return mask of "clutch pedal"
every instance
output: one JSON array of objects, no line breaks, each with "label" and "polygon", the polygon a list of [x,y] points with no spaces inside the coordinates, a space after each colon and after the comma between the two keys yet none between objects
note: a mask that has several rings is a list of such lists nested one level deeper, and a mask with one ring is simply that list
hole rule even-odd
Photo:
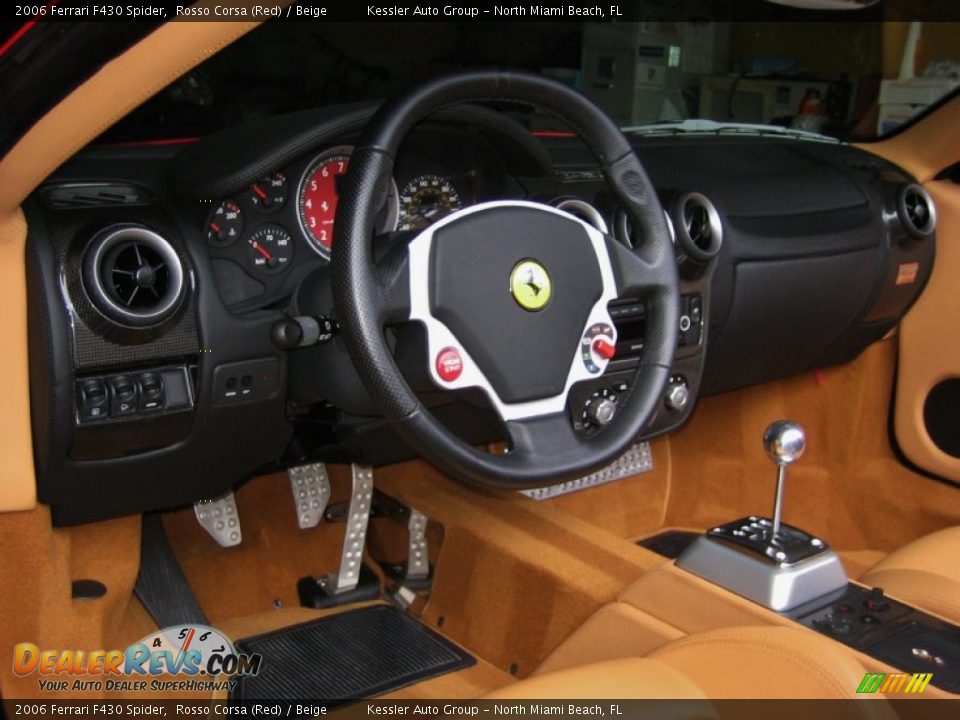
[{"label": "clutch pedal", "polygon": [[242,533],[238,511],[234,493],[230,491],[221,497],[194,503],[195,515],[201,527],[222,547],[232,547],[238,545],[242,542]]},{"label": "clutch pedal", "polygon": [[322,518],[328,503],[331,491],[329,479],[326,467],[323,463],[312,463],[289,468],[288,473],[296,511],[298,525],[301,530],[313,528],[317,526]]}]

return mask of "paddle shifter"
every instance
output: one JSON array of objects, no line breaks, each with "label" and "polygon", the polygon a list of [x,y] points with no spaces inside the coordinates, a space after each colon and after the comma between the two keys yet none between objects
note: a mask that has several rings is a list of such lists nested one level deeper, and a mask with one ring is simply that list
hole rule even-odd
[{"label": "paddle shifter", "polygon": [[779,420],[769,425],[764,434],[763,439],[764,446],[768,455],[778,466],[777,483],[775,492],[772,528],[772,537],[776,538],[780,534],[782,508],[786,468],[802,456],[806,448],[806,436],[802,426],[795,422],[784,420]]},{"label": "paddle shifter", "polygon": [[749,516],[711,529],[687,548],[677,560],[678,566],[777,611],[785,611],[846,586],[848,578],[838,558],[823,541],[804,531],[781,522],[784,490],[787,467],[800,458],[806,447],[805,432],[799,424],[786,420],[779,420],[768,426],[763,436],[763,445],[768,455],[777,465],[777,480],[772,519],[756,516]]}]

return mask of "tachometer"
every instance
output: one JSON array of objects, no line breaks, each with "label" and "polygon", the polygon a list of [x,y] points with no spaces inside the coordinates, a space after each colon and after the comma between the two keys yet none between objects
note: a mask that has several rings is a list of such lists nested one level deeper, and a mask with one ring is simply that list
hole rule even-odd
[{"label": "tachometer", "polygon": [[399,226],[401,230],[411,230],[423,228],[446,215],[459,209],[463,206],[459,193],[448,179],[434,174],[425,174],[417,177],[406,184],[400,194],[400,217]]},{"label": "tachometer", "polygon": [[[306,170],[301,181],[298,196],[298,214],[302,230],[315,251],[323,257],[329,259],[333,240],[334,222],[338,201],[340,180],[348,168],[352,147],[342,146],[329,149],[316,158]],[[396,229],[397,213],[397,189],[392,179],[387,204],[377,224],[378,233]]]}]

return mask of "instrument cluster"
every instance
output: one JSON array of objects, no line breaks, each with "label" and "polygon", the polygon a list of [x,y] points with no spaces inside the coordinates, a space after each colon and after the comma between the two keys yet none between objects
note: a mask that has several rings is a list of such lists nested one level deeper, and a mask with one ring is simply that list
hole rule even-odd
[{"label": "instrument cluster", "polygon": [[[348,145],[337,145],[263,177],[240,194],[218,200],[206,217],[205,232],[207,249],[215,263],[231,263],[245,272],[247,292],[240,297],[240,302],[273,296],[289,284],[285,278],[293,268],[329,262],[333,246],[336,210],[353,148]],[[377,232],[418,231],[451,213],[478,201],[478,173],[473,169],[451,171],[428,158],[408,155],[400,157],[388,193],[387,202],[377,218]],[[218,275],[228,278],[232,270]]]}]

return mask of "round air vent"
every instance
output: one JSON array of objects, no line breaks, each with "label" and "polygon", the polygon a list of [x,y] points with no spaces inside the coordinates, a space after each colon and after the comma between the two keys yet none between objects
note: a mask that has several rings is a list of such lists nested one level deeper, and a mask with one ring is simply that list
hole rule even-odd
[{"label": "round air vent", "polygon": [[[626,212],[622,208],[618,208],[615,217],[615,237],[623,244],[630,248],[636,247],[636,234],[634,230],[632,222]],[[663,213],[671,241],[675,246],[677,242],[675,229],[670,216],[665,209]]]},{"label": "round air vent", "polygon": [[589,224],[604,234],[608,232],[607,224],[602,215],[594,206],[587,202],[576,198],[565,198],[554,201],[554,206],[558,209],[566,212]]},{"label": "round air vent", "polygon": [[148,228],[137,225],[115,225],[102,230],[93,237],[85,252],[83,262],[83,277],[85,288],[94,306],[107,317],[123,325],[142,327],[156,325],[172,315],[182,299],[184,288],[184,269],[178,254],[167,240]]},{"label": "round air vent", "polygon": [[908,184],[901,190],[898,202],[898,212],[901,222],[908,233],[918,238],[928,236],[934,231],[936,224],[936,212],[934,202],[926,190],[917,184]]},{"label": "round air vent", "polygon": [[723,227],[718,213],[712,202],[701,193],[686,193],[678,198],[674,207],[674,223],[680,248],[687,257],[694,261],[704,263],[713,259],[719,251],[723,240]]}]

